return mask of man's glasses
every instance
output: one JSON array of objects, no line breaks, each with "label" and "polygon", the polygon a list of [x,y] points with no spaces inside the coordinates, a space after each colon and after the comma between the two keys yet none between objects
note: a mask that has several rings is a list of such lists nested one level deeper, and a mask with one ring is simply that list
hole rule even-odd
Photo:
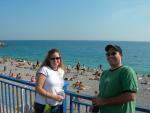
[{"label": "man's glasses", "polygon": [[55,58],[50,58],[50,60],[60,60],[61,57],[53,57]]},{"label": "man's glasses", "polygon": [[110,55],[114,56],[118,53],[117,52],[113,52],[111,53],[106,53],[106,57],[107,55],[109,58]]}]

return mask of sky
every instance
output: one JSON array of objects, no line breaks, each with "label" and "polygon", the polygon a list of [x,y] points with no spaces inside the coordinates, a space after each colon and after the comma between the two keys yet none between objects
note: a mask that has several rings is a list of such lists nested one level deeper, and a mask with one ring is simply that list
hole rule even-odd
[{"label": "sky", "polygon": [[150,41],[150,0],[0,0],[0,40],[103,40],[126,41]]}]

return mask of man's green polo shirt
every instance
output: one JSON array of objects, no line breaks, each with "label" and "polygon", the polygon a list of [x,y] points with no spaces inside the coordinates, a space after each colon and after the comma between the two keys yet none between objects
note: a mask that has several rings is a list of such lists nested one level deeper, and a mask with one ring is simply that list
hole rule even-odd
[{"label": "man's green polo shirt", "polygon": [[[138,87],[137,78],[135,71],[131,68],[126,66],[121,66],[121,67],[117,69],[112,71],[113,70],[108,70],[103,72],[100,80],[99,91],[99,96],[103,98],[108,98],[115,97],[120,95],[124,92],[133,91],[133,92],[137,92]],[[131,101],[126,103],[117,105],[111,105],[101,106],[100,109],[100,113],[135,113],[135,101]]]}]

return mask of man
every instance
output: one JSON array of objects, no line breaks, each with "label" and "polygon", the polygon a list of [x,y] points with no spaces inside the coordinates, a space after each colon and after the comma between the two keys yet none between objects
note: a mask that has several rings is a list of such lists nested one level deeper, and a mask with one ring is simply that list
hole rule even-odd
[{"label": "man", "polygon": [[[110,69],[103,72],[101,76],[99,88],[99,93],[98,97],[92,100],[92,101],[95,106],[99,106],[100,110],[99,109],[100,113],[135,113],[135,103],[137,88],[138,90],[137,83],[137,79],[135,71],[130,67],[122,65],[122,59],[123,55],[122,50],[119,46],[115,45],[107,45],[105,48],[107,60],[110,66]],[[91,112],[93,109],[93,105],[90,109]]]}]

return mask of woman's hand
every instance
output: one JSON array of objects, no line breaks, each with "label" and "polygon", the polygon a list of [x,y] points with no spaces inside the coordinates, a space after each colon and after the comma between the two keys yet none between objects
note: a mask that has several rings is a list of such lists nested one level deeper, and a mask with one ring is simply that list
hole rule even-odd
[{"label": "woman's hand", "polygon": [[52,98],[55,100],[60,102],[64,100],[64,97],[60,95],[56,95]]}]

